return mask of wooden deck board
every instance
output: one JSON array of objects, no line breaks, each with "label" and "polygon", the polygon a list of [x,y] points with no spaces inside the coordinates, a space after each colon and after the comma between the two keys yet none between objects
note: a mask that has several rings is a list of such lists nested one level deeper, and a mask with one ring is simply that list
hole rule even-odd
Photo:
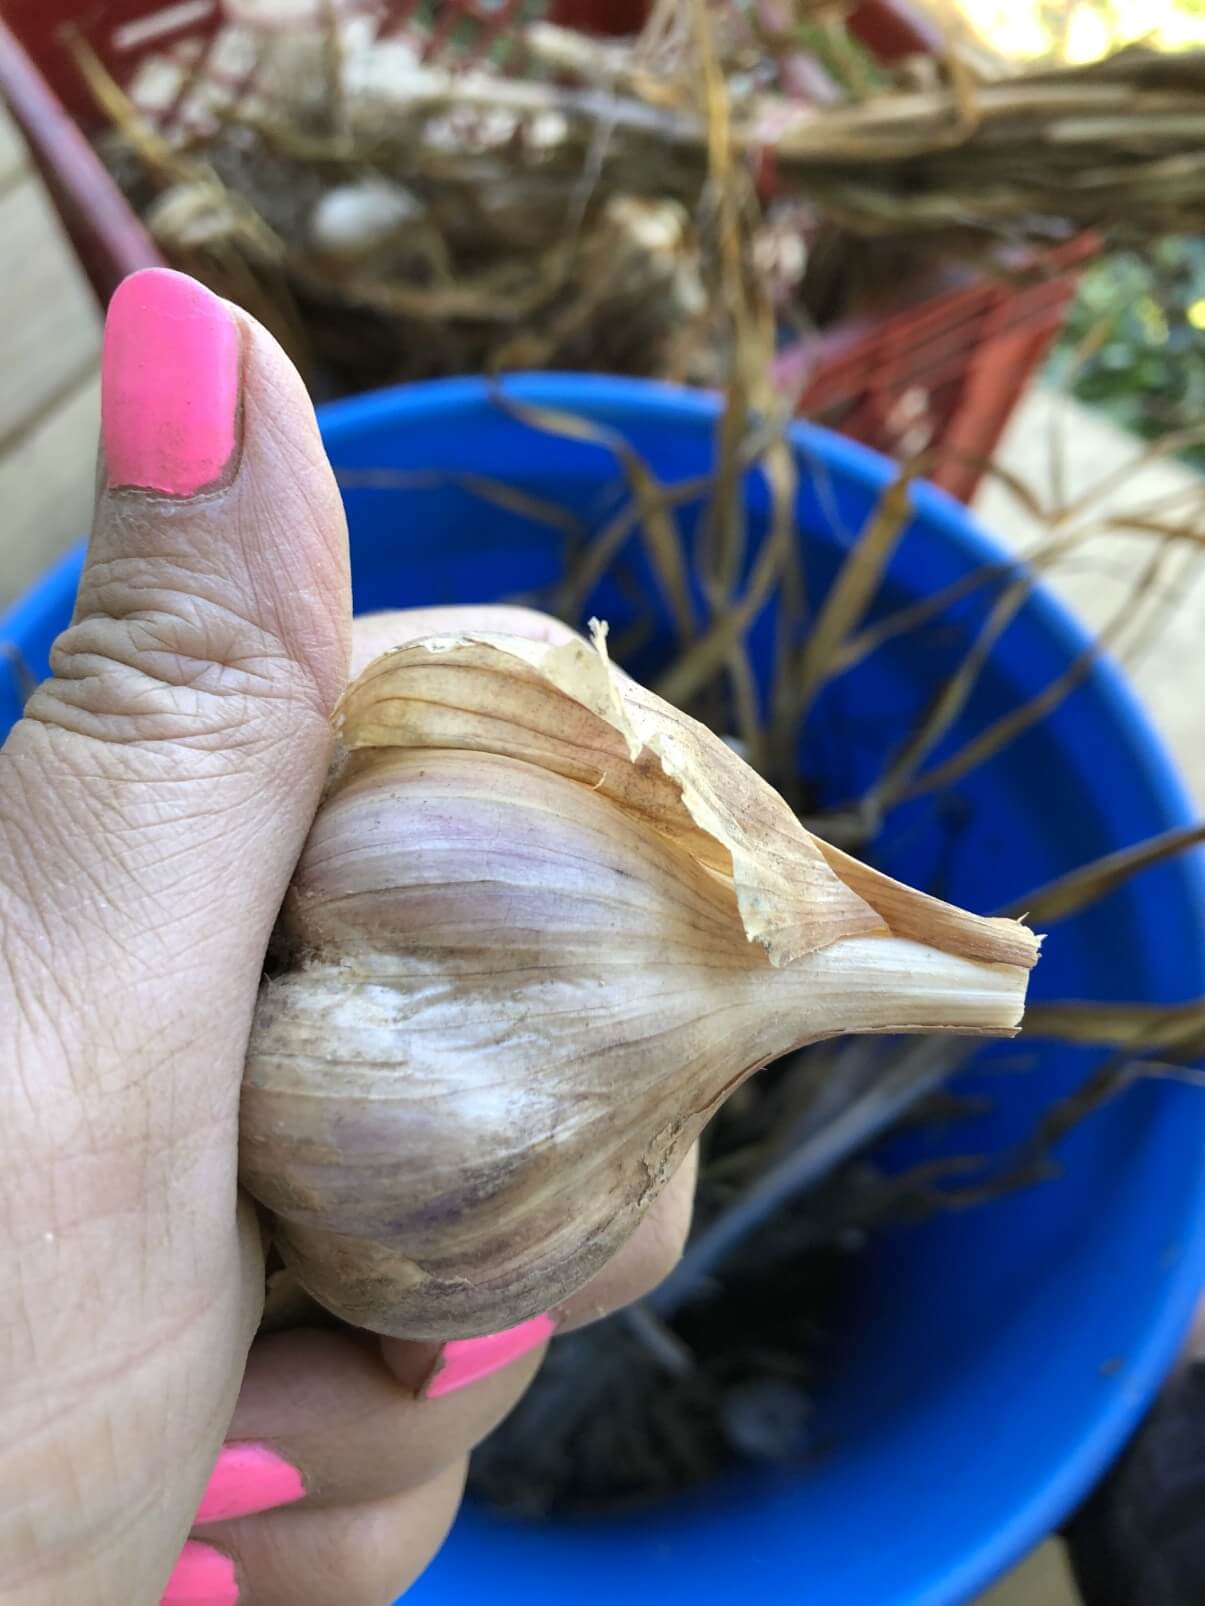
[{"label": "wooden deck board", "polygon": [[[1198,543],[1205,528],[1205,479],[1177,460],[1142,461],[1148,450],[1141,442],[1118,431],[1101,413],[1088,409],[1058,393],[1035,387],[1014,414],[1000,448],[1001,459],[1041,498],[1056,501],[1050,460],[1058,458],[1061,496],[1074,497],[1093,491],[1105,475],[1127,466],[1093,517],[1118,519],[1148,507],[1160,507],[1160,520],[1189,532],[1179,551],[1169,553],[1157,589],[1161,604],[1148,629],[1122,650],[1122,663],[1130,681],[1158,725],[1198,806],[1205,805],[1205,745],[1202,741],[1201,669],[1205,627],[1205,554]],[[1094,633],[1108,628],[1115,616],[1127,610],[1133,587],[1155,550],[1150,536],[1110,534],[1094,537],[1089,549],[1051,572],[1046,581]],[[1002,483],[985,481],[975,508],[990,532],[1020,551],[1041,539],[1043,529]]]},{"label": "wooden deck board", "polygon": [[26,169],[28,159],[24,144],[12,121],[0,107],[0,193],[11,187],[16,178]]},{"label": "wooden deck board", "polygon": [[83,275],[71,255],[40,183],[27,174],[0,197],[0,278],[3,284],[4,317],[0,320],[0,452],[19,445],[22,436],[62,400],[66,401],[97,362],[100,334],[100,315]]},{"label": "wooden deck board", "polygon": [[99,387],[96,372],[90,372],[62,401],[24,435],[20,448],[0,457],[0,528],[4,530],[0,580],[0,609],[28,587],[49,564],[88,531],[92,513],[99,418]]},{"label": "wooden deck board", "polygon": [[24,144],[8,116],[0,109],[0,275],[4,312],[0,320],[0,607],[6,606],[89,527],[93,495],[98,419],[97,365],[100,329],[100,314],[37,178],[31,172]]}]

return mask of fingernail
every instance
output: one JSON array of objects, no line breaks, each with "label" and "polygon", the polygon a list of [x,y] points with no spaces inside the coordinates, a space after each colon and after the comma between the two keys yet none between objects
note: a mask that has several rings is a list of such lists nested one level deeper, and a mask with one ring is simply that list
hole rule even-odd
[{"label": "fingernail", "polygon": [[233,1561],[214,1547],[194,1541],[187,1541],[161,1599],[160,1606],[236,1606],[239,1593]]},{"label": "fingernail", "polygon": [[149,269],[123,280],[110,302],[106,320],[102,366],[102,431],[109,486],[131,487],[187,498],[223,479],[235,458],[239,390],[240,346],[238,329],[227,306],[197,281],[168,269]]},{"label": "fingernail", "polygon": [[221,1452],[194,1519],[198,1524],[238,1518],[290,1504],[302,1498],[306,1491],[299,1472],[288,1462],[265,1446],[250,1443],[226,1445]]},{"label": "fingernail", "polygon": [[452,1393],[498,1371],[547,1341],[553,1333],[555,1324],[550,1315],[537,1316],[502,1332],[466,1340],[450,1341],[444,1345],[437,1359],[435,1368],[422,1390],[424,1397],[435,1398]]}]

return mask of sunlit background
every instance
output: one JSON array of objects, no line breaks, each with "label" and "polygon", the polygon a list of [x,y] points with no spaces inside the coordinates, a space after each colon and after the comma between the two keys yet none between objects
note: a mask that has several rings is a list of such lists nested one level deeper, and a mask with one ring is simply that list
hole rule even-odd
[{"label": "sunlit background", "polygon": [[1205,0],[958,0],[958,8],[984,40],[1005,55],[1026,59],[1052,57],[1073,63],[1089,61],[1125,43],[1144,41],[1171,48],[1205,45]]},{"label": "sunlit background", "polygon": [[[1049,374],[1132,433],[1151,439],[1200,424],[1205,408],[1205,238],[1182,236],[1155,242],[1118,240],[1114,250],[1088,269],[1051,362]],[[964,26],[996,56],[1017,61],[1079,64],[1095,60],[1129,44],[1147,44],[1169,49],[1205,48],[1205,0],[919,0],[935,18]],[[1197,446],[1184,454],[1199,467],[1205,467],[1205,447]]]}]

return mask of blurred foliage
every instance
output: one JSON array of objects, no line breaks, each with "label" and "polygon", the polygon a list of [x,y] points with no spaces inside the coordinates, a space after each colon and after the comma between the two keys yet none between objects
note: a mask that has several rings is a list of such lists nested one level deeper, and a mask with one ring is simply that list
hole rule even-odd
[{"label": "blurred foliage", "polygon": [[[1053,378],[1084,401],[1102,407],[1117,422],[1142,437],[1154,440],[1174,430],[1200,425],[1205,418],[1205,238],[1173,237],[1153,243],[1142,251],[1114,252],[1087,270],[1052,359]],[[1196,447],[1188,456],[1205,469],[1205,447]]]}]

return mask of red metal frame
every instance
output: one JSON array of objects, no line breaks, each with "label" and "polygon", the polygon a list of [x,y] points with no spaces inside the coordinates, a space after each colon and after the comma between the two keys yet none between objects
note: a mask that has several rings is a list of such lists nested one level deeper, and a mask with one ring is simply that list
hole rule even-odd
[{"label": "red metal frame", "polygon": [[928,297],[920,305],[795,346],[777,359],[779,383],[801,394],[800,412],[899,457],[933,446],[938,456],[928,477],[961,500],[970,500],[1023,389],[1043,359],[1061,324],[1075,289],[1077,272],[1098,248],[1094,238],[1084,234],[1047,253],[1016,278],[982,276]]}]

